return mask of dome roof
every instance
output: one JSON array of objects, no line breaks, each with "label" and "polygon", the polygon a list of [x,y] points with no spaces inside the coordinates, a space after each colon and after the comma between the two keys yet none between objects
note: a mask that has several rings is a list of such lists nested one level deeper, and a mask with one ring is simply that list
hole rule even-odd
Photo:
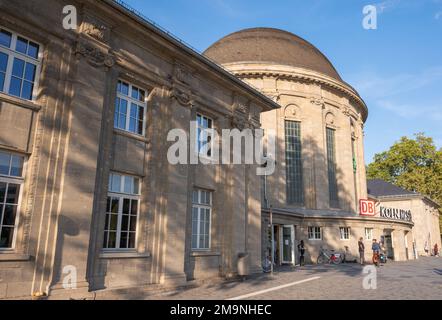
[{"label": "dome roof", "polygon": [[277,29],[269,28],[253,28],[236,32],[229,35],[216,42],[205,51],[204,55],[220,64],[224,64],[236,62],[263,62],[286,65],[308,69],[327,75],[337,80],[342,81],[338,73],[326,56],[321,53],[315,46],[303,39],[289,32]]}]

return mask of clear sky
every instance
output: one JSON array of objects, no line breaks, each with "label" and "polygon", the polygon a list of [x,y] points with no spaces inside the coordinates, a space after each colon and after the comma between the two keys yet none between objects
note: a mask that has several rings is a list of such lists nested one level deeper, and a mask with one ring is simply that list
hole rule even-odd
[{"label": "clear sky", "polygon": [[[270,27],[283,29],[300,36],[310,42],[318,48],[329,58],[344,80],[353,86],[362,96],[369,108],[369,116],[365,129],[365,143],[366,163],[371,162],[374,154],[386,150],[403,135],[411,136],[415,133],[423,132],[434,138],[437,146],[442,148],[442,0],[391,0],[381,1],[339,0],[334,1],[328,0],[179,0],[156,1],[152,0],[125,0],[125,2],[200,51],[204,51],[211,44],[227,34],[246,28],[255,27]],[[367,30],[362,27],[363,14],[362,10],[365,5],[375,5],[378,9],[377,30]]]}]

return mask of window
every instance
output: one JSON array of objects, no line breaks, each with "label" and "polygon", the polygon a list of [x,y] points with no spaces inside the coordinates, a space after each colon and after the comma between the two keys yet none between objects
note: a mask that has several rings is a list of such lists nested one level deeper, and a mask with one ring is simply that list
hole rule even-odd
[{"label": "window", "polygon": [[39,45],[31,41],[16,34],[0,28],[0,92],[6,93],[13,96],[28,100],[33,100],[41,63],[40,54],[41,49]]},{"label": "window", "polygon": [[192,249],[197,250],[206,250],[210,249],[210,235],[211,221],[212,199],[212,192],[203,190],[197,189],[193,191],[192,202]]},{"label": "window", "polygon": [[373,228],[365,228],[365,240],[372,240],[373,238]]},{"label": "window", "polygon": [[350,228],[348,227],[340,227],[340,239],[343,240],[349,240],[350,238]]},{"label": "window", "polygon": [[213,128],[213,120],[203,115],[197,114],[197,124],[196,143],[197,153],[204,156],[208,157],[212,157],[212,138],[209,131]]},{"label": "window", "polygon": [[0,151],[0,249],[10,249],[14,247],[14,240],[18,217],[18,209],[21,187],[23,183],[22,173],[23,169],[24,157]]},{"label": "window", "polygon": [[138,217],[140,197],[140,179],[130,176],[111,173],[109,179],[109,189],[107,201],[103,249],[134,249],[136,245],[136,230]]},{"label": "window", "polygon": [[321,227],[308,227],[308,239],[311,240],[321,240],[322,238],[322,232]]},{"label": "window", "polygon": [[336,163],[335,140],[335,130],[330,128],[326,128],[327,154],[328,173],[329,191],[329,195],[330,207],[335,208],[339,208],[339,203],[337,182],[336,173]]},{"label": "window", "polygon": [[128,83],[122,81],[118,81],[117,88],[117,95],[115,103],[114,123],[114,127],[123,130],[128,131],[140,135],[144,135],[145,131],[145,115],[147,107],[146,98],[146,92]]},{"label": "window", "polygon": [[304,201],[302,168],[301,155],[301,144],[300,123],[298,122],[285,120],[285,137],[286,159],[286,182],[287,202],[290,204],[296,203],[301,205]]}]

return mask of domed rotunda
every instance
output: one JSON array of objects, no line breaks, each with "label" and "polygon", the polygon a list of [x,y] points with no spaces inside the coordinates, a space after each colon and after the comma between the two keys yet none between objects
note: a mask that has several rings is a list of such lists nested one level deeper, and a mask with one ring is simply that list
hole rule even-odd
[{"label": "domed rotunda", "polygon": [[[271,253],[276,264],[297,264],[296,247],[300,240],[305,241],[308,254],[306,258],[315,261],[321,246],[342,250],[347,245],[352,253],[357,255],[357,241],[342,242],[363,235],[367,225],[374,230],[374,236],[380,236],[387,227],[383,219],[359,215],[359,199],[367,199],[367,185],[364,158],[363,127],[368,115],[367,106],[356,90],[344,81],[327,57],[309,42],[287,31],[269,28],[252,28],[233,33],[216,42],[204,52],[205,56],[218,63],[238,77],[278,102],[281,108],[261,114],[261,124],[266,134],[273,131],[276,135],[276,168],[273,174],[263,178],[262,201],[263,257]],[[411,230],[409,224],[399,224],[398,229]],[[271,223],[271,232],[264,232]],[[273,223],[269,222],[271,211]]]}]

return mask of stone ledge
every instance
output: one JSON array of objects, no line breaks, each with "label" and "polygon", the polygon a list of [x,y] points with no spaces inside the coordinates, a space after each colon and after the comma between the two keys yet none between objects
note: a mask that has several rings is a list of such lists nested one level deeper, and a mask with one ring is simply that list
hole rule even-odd
[{"label": "stone ledge", "polygon": [[102,252],[98,255],[100,259],[126,259],[143,258],[147,258],[151,257],[151,254],[147,252],[148,253],[128,252]]},{"label": "stone ledge", "polygon": [[11,253],[1,252],[0,250],[0,262],[5,261],[27,261],[31,260],[31,256],[27,254],[21,254]]}]

